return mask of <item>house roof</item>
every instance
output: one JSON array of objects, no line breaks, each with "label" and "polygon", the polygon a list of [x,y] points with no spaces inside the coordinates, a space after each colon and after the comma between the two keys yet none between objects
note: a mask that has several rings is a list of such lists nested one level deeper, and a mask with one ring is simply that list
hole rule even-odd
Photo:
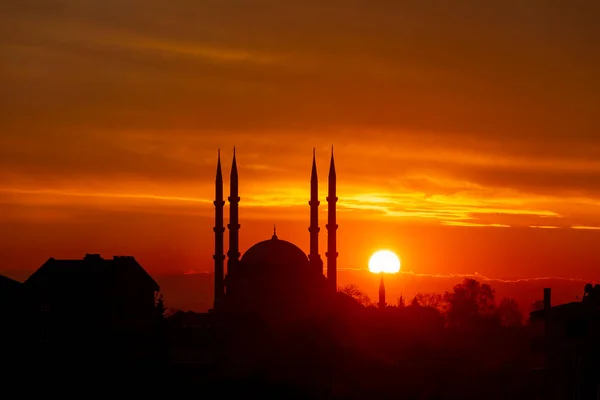
[{"label": "house roof", "polygon": [[586,318],[599,317],[600,315],[600,305],[591,303],[577,302],[572,302],[551,307],[548,311],[544,309],[538,310],[530,313],[531,320],[538,320],[543,319],[547,314],[550,318],[557,319]]},{"label": "house roof", "polygon": [[15,280],[2,275],[0,275],[0,294],[5,293],[13,293],[22,289],[23,285],[21,282]]},{"label": "house roof", "polygon": [[92,287],[108,287],[120,281],[129,281],[133,279],[155,291],[159,291],[159,286],[154,280],[134,258],[129,256],[116,256],[111,259],[104,259],[97,255],[88,254],[83,259],[75,260],[59,260],[50,258],[23,283],[28,287],[45,290],[71,289],[75,287],[83,288]]}]

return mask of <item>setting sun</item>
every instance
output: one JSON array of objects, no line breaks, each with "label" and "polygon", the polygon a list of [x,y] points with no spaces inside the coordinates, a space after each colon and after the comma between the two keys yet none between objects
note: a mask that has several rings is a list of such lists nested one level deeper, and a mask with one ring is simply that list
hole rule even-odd
[{"label": "setting sun", "polygon": [[369,261],[369,270],[374,273],[398,273],[400,270],[400,260],[396,254],[391,251],[387,250],[380,250],[372,255]]}]

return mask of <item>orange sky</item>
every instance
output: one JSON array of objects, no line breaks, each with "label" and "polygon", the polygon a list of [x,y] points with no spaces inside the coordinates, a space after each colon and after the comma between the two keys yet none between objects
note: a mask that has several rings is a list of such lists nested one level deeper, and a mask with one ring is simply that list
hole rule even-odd
[{"label": "orange sky", "polygon": [[598,279],[600,228],[600,56],[600,6],[592,2],[460,2],[308,1],[178,1],[134,0],[128,2],[63,0],[47,4],[31,0],[8,0],[0,11],[0,208],[0,271],[30,271],[49,257],[80,257],[87,252],[135,255],[151,273],[210,270],[212,249],[212,202],[216,148],[223,149],[224,174],[228,177],[232,146],[237,146],[240,175],[242,249],[271,235],[272,224],[277,223],[279,236],[308,249],[308,188],[312,147],[316,147],[321,181],[322,233],[326,214],[325,196],[329,146],[335,144],[338,179],[340,268],[365,268],[369,254],[384,246],[399,252],[404,270],[420,274],[474,274],[503,279],[554,277]]}]

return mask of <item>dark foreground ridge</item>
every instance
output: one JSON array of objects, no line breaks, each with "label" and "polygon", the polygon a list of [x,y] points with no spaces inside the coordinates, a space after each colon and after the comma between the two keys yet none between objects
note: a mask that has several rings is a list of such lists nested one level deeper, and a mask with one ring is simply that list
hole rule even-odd
[{"label": "dark foreground ridge", "polygon": [[376,306],[367,303],[356,287],[346,288],[331,299],[336,306],[319,315],[273,320],[251,312],[218,312],[200,313],[177,311],[167,316],[157,285],[132,256],[107,259],[89,254],[82,260],[49,260],[23,283],[0,277],[0,300],[2,320],[3,377],[16,386],[37,382],[27,392],[42,390],[46,394],[79,392],[79,388],[96,388],[94,392],[124,390],[176,397],[192,391],[205,398],[255,396],[306,399],[462,399],[597,399],[599,384],[600,286],[586,285],[581,301],[552,307],[549,289],[541,305],[524,324],[517,308],[507,300],[496,306],[492,287],[469,279],[441,297],[419,295],[408,304]]}]

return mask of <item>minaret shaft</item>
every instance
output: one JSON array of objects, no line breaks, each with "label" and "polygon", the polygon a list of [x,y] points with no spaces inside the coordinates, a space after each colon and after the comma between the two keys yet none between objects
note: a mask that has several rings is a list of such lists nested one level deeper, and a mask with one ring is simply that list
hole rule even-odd
[{"label": "minaret shaft", "polygon": [[229,249],[227,254],[228,258],[228,274],[234,272],[240,259],[239,244],[239,231],[240,227],[239,220],[239,214],[238,205],[240,200],[238,188],[238,178],[235,148],[234,149],[234,153],[230,178],[230,195],[228,199],[230,205],[229,208],[230,213],[229,218],[229,224],[227,225],[229,232]]},{"label": "minaret shaft", "polygon": [[224,282],[224,261],[225,257],[224,252],[224,224],[223,217],[224,205],[225,203],[223,199],[223,183],[220,159],[220,153],[219,151],[218,159],[215,186],[215,199],[214,203],[215,209],[215,225],[213,229],[215,236],[215,252],[213,256],[214,262],[214,309],[219,309],[223,301],[225,291]]},{"label": "minaret shaft", "polygon": [[311,192],[309,204],[310,206],[310,225],[309,229],[310,235],[310,248],[309,259],[314,268],[316,268],[322,275],[323,271],[323,263],[319,254],[319,248],[318,237],[320,229],[318,222],[318,210],[320,203],[318,196],[318,180],[315,154],[313,148],[313,161],[311,175]]},{"label": "minaret shaft", "polygon": [[378,304],[379,308],[385,308],[386,306],[386,302],[385,297],[386,297],[384,281],[383,275],[382,271],[379,289],[379,302]]},{"label": "minaret shaft", "polygon": [[336,175],[334,162],[333,149],[332,149],[328,183],[328,195],[327,199],[328,205],[328,222],[326,226],[328,233],[328,246],[326,255],[327,259],[327,277],[331,290],[337,291],[337,259],[338,255],[336,237],[338,226],[336,220],[336,205],[338,198],[336,195]]}]

